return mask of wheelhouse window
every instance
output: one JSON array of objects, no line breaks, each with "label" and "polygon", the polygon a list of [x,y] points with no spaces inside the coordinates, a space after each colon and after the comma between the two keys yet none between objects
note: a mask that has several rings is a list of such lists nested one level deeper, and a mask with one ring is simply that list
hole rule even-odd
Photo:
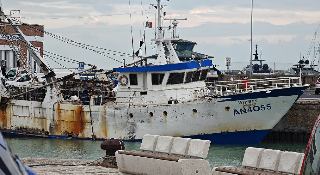
[{"label": "wheelhouse window", "polygon": [[199,81],[199,76],[200,78],[201,71],[193,71],[191,72],[187,72],[185,83],[196,82],[194,81]]},{"label": "wheelhouse window", "polygon": [[163,80],[165,74],[161,73],[154,73],[150,74],[152,75],[152,85],[158,85],[162,84]]},{"label": "wheelhouse window", "polygon": [[201,72],[200,80],[202,80],[200,81],[206,80],[207,74],[209,70],[210,69],[203,69]]},{"label": "wheelhouse window", "polygon": [[193,75],[192,82],[199,81],[200,76],[201,72],[200,69],[199,71],[195,71]]},{"label": "wheelhouse window", "polygon": [[193,73],[195,72],[187,72],[186,77],[185,83],[193,82],[192,81]]},{"label": "wheelhouse window", "polygon": [[137,74],[129,74],[130,84],[131,85],[138,85],[138,81]]},{"label": "wheelhouse window", "polygon": [[167,84],[182,84],[184,79],[184,73],[170,73]]}]

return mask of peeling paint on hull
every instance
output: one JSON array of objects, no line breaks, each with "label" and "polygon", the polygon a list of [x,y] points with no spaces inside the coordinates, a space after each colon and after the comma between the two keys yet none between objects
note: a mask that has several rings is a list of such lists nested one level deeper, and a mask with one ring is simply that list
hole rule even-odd
[{"label": "peeling paint on hull", "polygon": [[[152,134],[178,136],[209,139],[214,143],[259,143],[263,138],[278,122],[286,113],[290,108],[298,97],[299,93],[292,95],[281,95],[285,94],[286,88],[271,92],[271,93],[264,97],[265,92],[245,93],[239,100],[238,96],[228,96],[212,98],[203,98],[195,101],[178,104],[138,106],[133,106],[109,104],[103,105],[74,105],[70,103],[44,103],[33,101],[13,100],[4,107],[0,108],[0,129],[8,131],[15,131],[23,133],[34,133],[48,137],[59,138],[96,139],[101,139],[114,138],[126,140],[140,140],[144,134]],[[296,91],[304,90],[304,87],[297,87]]]}]

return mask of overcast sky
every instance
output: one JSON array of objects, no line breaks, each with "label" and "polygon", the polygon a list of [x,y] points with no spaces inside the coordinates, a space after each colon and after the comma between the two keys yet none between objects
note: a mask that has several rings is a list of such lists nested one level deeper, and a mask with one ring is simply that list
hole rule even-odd
[{"label": "overcast sky", "polygon": [[[22,21],[27,23],[44,25],[45,31],[53,33],[75,41],[119,52],[132,53],[131,34],[131,25],[133,30],[134,50],[138,50],[140,37],[144,30],[144,22],[149,21],[154,21],[156,10],[148,4],[156,3],[156,0],[56,0],[1,0],[5,13],[9,14],[10,10],[21,10]],[[226,69],[225,64],[226,57],[231,57],[233,66],[238,62],[250,62],[250,26],[251,0],[165,0],[165,10],[168,18],[188,18],[188,21],[179,21],[178,30],[180,38],[197,42],[194,51],[214,56],[213,63],[219,65],[218,69]],[[319,0],[274,0],[262,1],[254,1],[253,20],[253,45],[258,44],[258,54],[262,53],[262,58],[269,62],[284,63],[295,63],[299,61],[300,55],[307,56],[315,31],[319,28],[320,20],[320,5]],[[131,62],[133,58],[109,55],[114,59],[102,56],[94,52],[69,45],[45,35],[44,49],[69,58],[97,65],[98,68],[111,69],[122,64],[112,59],[121,61],[125,58],[127,63]],[[151,40],[154,36],[154,29],[146,29],[147,41],[147,55],[156,54],[155,48],[151,45]],[[78,67],[77,63],[72,65],[61,63],[70,67]],[[164,25],[169,27],[169,21],[165,21]],[[168,38],[171,31],[166,31]],[[59,67],[53,63],[51,67]],[[130,11],[133,16],[130,18]]]}]

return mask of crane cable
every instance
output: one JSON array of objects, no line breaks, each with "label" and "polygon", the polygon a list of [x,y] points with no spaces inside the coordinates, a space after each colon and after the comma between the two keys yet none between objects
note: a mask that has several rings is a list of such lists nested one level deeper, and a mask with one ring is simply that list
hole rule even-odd
[{"label": "crane cable", "polygon": [[[53,38],[57,39],[68,44],[72,44],[71,45],[87,49],[88,50],[95,52],[103,56],[113,60],[120,63],[124,63],[123,62],[109,56],[106,55],[123,56],[132,56],[130,55],[122,52],[114,51],[98,47],[85,44],[80,43],[66,38],[55,34],[38,29],[28,24],[26,24],[30,27],[46,34]],[[106,53],[107,52],[99,51],[92,48],[107,50],[105,51],[111,51]],[[110,52],[114,52],[115,53],[110,53]]]},{"label": "crane cable", "polygon": [[[21,51],[21,49],[18,49],[18,48],[20,44],[18,43],[19,41],[25,44],[23,41],[19,40],[15,40],[12,34],[6,32],[4,28],[3,30],[3,26],[0,27],[0,32],[4,34],[5,36],[5,38],[17,59],[17,61],[21,61],[19,62],[23,63],[23,69],[25,69],[29,75],[33,75],[32,71],[31,70],[30,66],[27,62],[26,55],[27,55],[26,53]],[[26,46],[27,48],[27,45]]]}]

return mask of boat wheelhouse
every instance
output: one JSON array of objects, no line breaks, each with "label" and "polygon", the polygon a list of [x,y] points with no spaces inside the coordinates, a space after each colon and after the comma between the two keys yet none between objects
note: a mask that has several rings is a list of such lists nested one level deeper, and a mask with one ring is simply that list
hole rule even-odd
[{"label": "boat wheelhouse", "polygon": [[[189,92],[198,91],[206,87],[204,80],[205,80],[210,67],[212,64],[210,60],[200,60],[198,61],[186,62],[182,63],[161,65],[147,66],[139,67],[117,68],[113,69],[119,72],[119,82],[121,86],[118,86],[116,102],[127,103],[129,102],[135,104],[167,104],[173,102],[180,102],[192,100],[195,98]],[[134,99],[130,100],[133,95]]]}]

